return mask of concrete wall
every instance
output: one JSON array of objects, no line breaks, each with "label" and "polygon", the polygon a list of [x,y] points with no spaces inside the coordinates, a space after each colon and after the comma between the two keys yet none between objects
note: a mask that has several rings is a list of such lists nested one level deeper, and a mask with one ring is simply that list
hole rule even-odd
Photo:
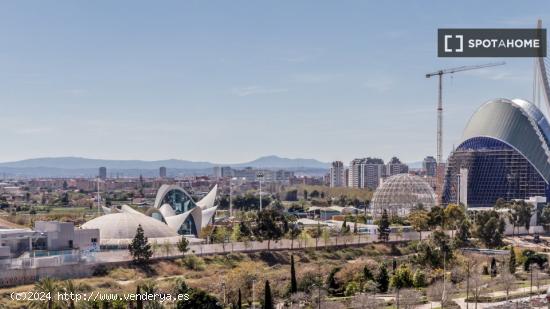
[{"label": "concrete wall", "polygon": [[2,270],[0,273],[0,287],[17,286],[15,285],[29,284],[33,283],[43,278],[49,277],[59,279],[67,279],[81,277],[87,277],[92,275],[94,267],[88,264],[77,264],[73,265],[66,265],[62,267],[47,267],[23,269],[14,269]]},{"label": "concrete wall", "polygon": [[[91,248],[95,245],[99,248],[100,240],[100,233],[99,229],[75,229],[74,232],[74,248],[87,249]],[[95,244],[93,244],[92,239],[96,240]]]}]

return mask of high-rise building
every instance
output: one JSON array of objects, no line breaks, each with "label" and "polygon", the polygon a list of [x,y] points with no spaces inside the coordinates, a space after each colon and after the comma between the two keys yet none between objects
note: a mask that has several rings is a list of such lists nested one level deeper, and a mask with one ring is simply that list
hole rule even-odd
[{"label": "high-rise building", "polygon": [[368,189],[374,190],[378,187],[382,178],[386,176],[386,168],[382,159],[376,158],[370,158],[370,157],[366,159],[366,164],[364,165],[363,176],[363,183],[361,187],[366,188],[370,188]]},{"label": "high-rise building", "polygon": [[107,168],[105,167],[100,167],[99,170],[99,178],[103,180],[105,180],[107,177]]},{"label": "high-rise building", "polygon": [[380,183],[381,178],[385,177],[386,173],[386,168],[382,159],[376,158],[372,158],[368,157],[368,158],[357,159],[351,160],[348,175],[348,186],[356,188],[363,188],[376,189]]},{"label": "high-rise building", "polygon": [[387,163],[386,168],[386,176],[392,176],[397,174],[408,173],[408,166],[405,164],[401,163],[401,161],[396,157],[392,157],[392,159]]},{"label": "high-rise building", "polygon": [[167,174],[167,170],[166,167],[160,167],[159,170],[159,174],[160,178],[166,178]]},{"label": "high-rise building", "polygon": [[437,164],[436,159],[432,156],[427,156],[423,161],[423,165],[422,167],[423,171],[426,175],[427,176],[435,177],[436,176],[437,168]]},{"label": "high-rise building", "polygon": [[342,187],[346,186],[345,181],[345,170],[343,162],[339,161],[334,161],[330,170],[330,187]]},{"label": "high-rise building", "polygon": [[220,166],[217,166],[213,167],[213,177],[218,179],[221,178],[222,178],[222,168]]}]

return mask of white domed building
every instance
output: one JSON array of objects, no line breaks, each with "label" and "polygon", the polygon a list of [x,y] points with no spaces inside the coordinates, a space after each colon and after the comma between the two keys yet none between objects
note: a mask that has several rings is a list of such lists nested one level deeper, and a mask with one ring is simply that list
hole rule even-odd
[{"label": "white domed building", "polygon": [[162,244],[167,242],[174,244],[183,236],[198,237],[200,230],[208,225],[214,217],[217,209],[214,205],[217,193],[217,185],[203,198],[199,201],[195,202],[188,193],[179,186],[171,185],[162,185],[158,190],[154,206],[145,213],[138,211],[127,205],[122,205],[120,209],[103,207],[105,215],[92,219],[81,226],[85,229],[99,229],[101,246],[108,247],[116,247],[127,246],[135,236],[138,225],[142,227],[145,235],[150,241]]},{"label": "white domed building", "polygon": [[407,216],[414,208],[422,208],[428,211],[436,204],[436,198],[434,190],[425,180],[418,176],[406,174],[398,174],[388,178],[378,187],[373,196],[372,202],[373,216],[378,217],[386,210],[390,216]]},{"label": "white domed building", "polygon": [[136,213],[122,211],[118,213],[111,213],[93,219],[82,225],[82,229],[100,229],[100,246],[114,247],[125,246],[129,244],[135,236],[138,226],[141,225],[144,231],[144,234],[150,242],[163,243],[167,242],[172,243],[176,243],[181,237],[178,233],[162,222],[138,212]]}]

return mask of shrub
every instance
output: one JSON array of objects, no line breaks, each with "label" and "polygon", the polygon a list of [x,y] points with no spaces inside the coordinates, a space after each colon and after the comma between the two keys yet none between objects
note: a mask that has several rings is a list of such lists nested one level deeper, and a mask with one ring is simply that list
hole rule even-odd
[{"label": "shrub", "polygon": [[426,276],[424,272],[420,270],[416,270],[413,276],[413,285],[416,289],[417,288],[425,287],[427,282],[426,281]]},{"label": "shrub", "polygon": [[188,255],[183,258],[183,263],[188,269],[197,271],[201,271],[205,269],[205,264],[203,259],[195,255]]},{"label": "shrub", "polygon": [[103,264],[99,264],[94,267],[92,273],[93,276],[105,276],[108,274],[108,270],[106,266]]},{"label": "shrub", "polygon": [[359,284],[353,280],[346,285],[345,292],[344,291],[345,296],[352,296],[356,294],[356,293],[360,291]]}]

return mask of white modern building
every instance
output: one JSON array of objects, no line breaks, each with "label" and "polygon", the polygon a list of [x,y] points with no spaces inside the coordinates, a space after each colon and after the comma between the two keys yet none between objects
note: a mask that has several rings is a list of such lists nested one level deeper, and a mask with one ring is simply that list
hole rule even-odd
[{"label": "white modern building", "polygon": [[200,230],[211,223],[217,209],[214,205],[217,193],[217,184],[213,187],[209,193],[197,202],[180,186],[166,184],[159,187],[153,207],[143,213],[127,205],[111,208],[103,207],[104,215],[93,219],[85,223],[82,227],[88,229],[92,228],[100,230],[101,240],[101,245],[105,247],[118,247],[128,245],[135,236],[137,228],[141,226],[144,231],[144,235],[152,242],[161,243],[176,243],[183,236],[199,237]]}]

